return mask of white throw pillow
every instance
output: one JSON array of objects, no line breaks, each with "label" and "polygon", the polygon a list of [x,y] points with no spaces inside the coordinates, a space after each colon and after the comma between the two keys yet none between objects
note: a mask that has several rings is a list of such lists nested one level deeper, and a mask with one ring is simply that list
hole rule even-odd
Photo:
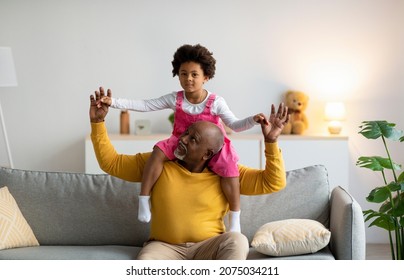
[{"label": "white throw pillow", "polygon": [[268,223],[260,227],[254,236],[251,244],[258,252],[272,256],[280,256],[299,255],[303,254],[314,253],[328,245],[330,240],[331,232],[323,225],[315,220],[305,219],[288,219],[286,220],[276,221]]}]

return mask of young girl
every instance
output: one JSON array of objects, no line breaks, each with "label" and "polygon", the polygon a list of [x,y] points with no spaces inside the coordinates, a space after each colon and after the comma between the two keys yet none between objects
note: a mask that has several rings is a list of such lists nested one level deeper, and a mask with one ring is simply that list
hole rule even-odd
[{"label": "young girl", "polygon": [[215,73],[215,60],[209,50],[199,44],[194,46],[184,45],[177,49],[172,62],[173,68],[173,77],[178,76],[183,91],[175,92],[155,99],[145,100],[130,100],[105,97],[100,101],[114,108],[144,112],[160,110],[170,108],[174,110],[174,127],[171,137],[156,144],[144,170],[139,198],[139,206],[138,219],[143,222],[149,222],[151,217],[149,201],[152,188],[162,171],[164,161],[175,159],[174,151],[178,145],[180,135],[185,132],[189,125],[200,120],[207,120],[218,125],[225,136],[224,144],[220,152],[212,156],[209,163],[209,167],[212,171],[221,176],[221,186],[224,194],[229,203],[230,231],[240,232],[240,189],[239,184],[238,157],[226,134],[220,119],[230,128],[235,131],[243,131],[251,128],[256,124],[263,122],[268,123],[263,113],[240,120],[230,111],[224,99],[208,91],[203,88],[204,83],[213,78]]}]

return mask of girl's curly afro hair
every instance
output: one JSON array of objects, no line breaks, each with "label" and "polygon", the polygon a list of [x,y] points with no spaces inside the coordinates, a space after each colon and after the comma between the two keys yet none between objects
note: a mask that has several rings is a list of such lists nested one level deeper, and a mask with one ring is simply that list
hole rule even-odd
[{"label": "girl's curly afro hair", "polygon": [[188,44],[187,44],[178,48],[174,54],[174,58],[172,62],[173,69],[172,71],[173,77],[179,75],[179,71],[181,64],[188,62],[194,62],[200,64],[205,76],[206,76],[210,79],[214,78],[215,70],[215,65],[216,61],[212,55],[214,54],[204,47],[199,44],[193,46]]}]

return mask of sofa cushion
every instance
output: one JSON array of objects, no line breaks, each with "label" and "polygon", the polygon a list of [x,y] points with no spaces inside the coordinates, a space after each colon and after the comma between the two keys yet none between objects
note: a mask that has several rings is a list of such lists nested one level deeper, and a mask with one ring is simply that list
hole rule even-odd
[{"label": "sofa cushion", "polygon": [[[261,253],[257,251],[253,248],[251,246],[247,259],[250,260],[269,260],[267,259],[276,260],[335,260],[335,259],[332,252],[331,251],[329,246],[327,246],[315,253],[306,254],[302,255],[282,256],[269,256]],[[1,259],[1,255],[0,253],[0,257]]]},{"label": "sofa cushion", "polygon": [[106,175],[94,175],[78,173],[31,171],[4,168],[0,168],[0,185],[7,185],[11,193],[18,202],[21,211],[34,232],[41,245],[121,245],[142,246],[149,236],[149,224],[140,223],[137,219],[137,201],[140,185],[128,182]]},{"label": "sofa cushion", "polygon": [[329,224],[330,203],[329,202],[330,192],[327,169],[321,165],[315,165],[300,169],[287,171],[287,186],[279,192],[266,195],[248,196],[241,196],[241,232],[246,235],[250,243],[259,227],[269,222],[287,219],[309,219],[318,221],[328,228]]},{"label": "sofa cushion", "polygon": [[325,228],[322,224],[316,221],[307,219],[288,219],[286,220],[276,221],[268,223],[259,228],[251,244],[258,252],[272,256],[285,256],[306,254],[310,253],[314,253],[324,248],[329,243],[331,234],[329,230]]},{"label": "sofa cushion", "polygon": [[0,251],[0,260],[131,260],[135,260],[142,247],[113,245],[103,245],[101,246],[50,246],[28,247]]},{"label": "sofa cushion", "polygon": [[14,248],[32,246],[38,246],[39,244],[31,228],[25,219],[20,210],[17,203],[14,198],[10,193],[7,187],[5,186],[0,188],[0,250]]}]

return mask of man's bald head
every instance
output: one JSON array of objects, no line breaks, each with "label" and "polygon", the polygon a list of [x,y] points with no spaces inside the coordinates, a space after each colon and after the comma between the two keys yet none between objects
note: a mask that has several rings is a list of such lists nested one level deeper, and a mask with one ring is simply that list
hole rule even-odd
[{"label": "man's bald head", "polygon": [[200,133],[202,138],[206,141],[207,141],[207,148],[212,150],[215,154],[219,152],[223,146],[224,142],[224,136],[222,130],[216,125],[210,122],[206,121],[198,121],[193,124],[194,128],[198,130]]}]

